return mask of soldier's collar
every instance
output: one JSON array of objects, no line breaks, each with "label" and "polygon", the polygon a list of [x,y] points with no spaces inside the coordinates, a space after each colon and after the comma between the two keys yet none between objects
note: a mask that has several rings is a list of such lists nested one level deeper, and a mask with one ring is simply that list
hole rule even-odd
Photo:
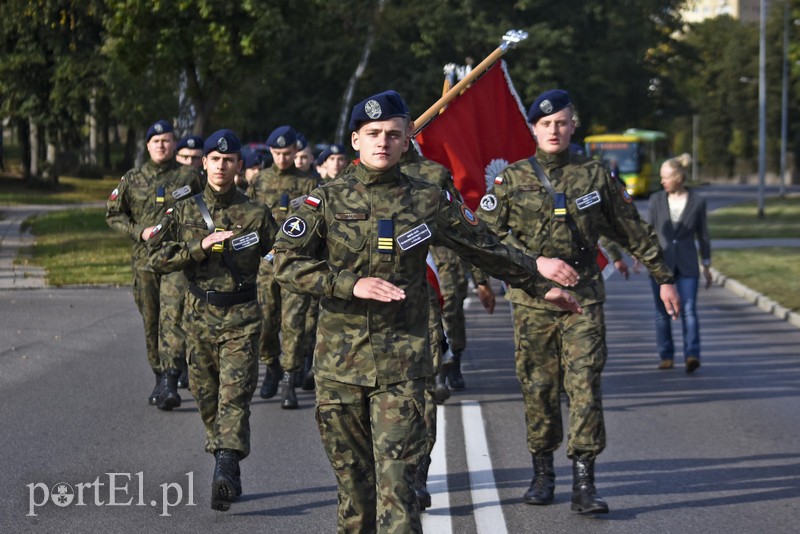
[{"label": "soldier's collar", "polygon": [[567,164],[570,158],[569,150],[565,150],[557,154],[549,154],[542,151],[537,151],[535,155],[536,159],[547,169],[551,169],[561,167]]},{"label": "soldier's collar", "polygon": [[237,187],[233,186],[223,193],[219,193],[208,185],[206,187],[203,193],[203,197],[207,204],[221,206],[230,206],[237,194]]},{"label": "soldier's collar", "polygon": [[354,174],[358,180],[366,185],[385,183],[389,183],[400,179],[400,168],[399,164],[386,171],[380,172],[370,170],[365,167],[363,163],[359,163]]},{"label": "soldier's collar", "polygon": [[279,169],[276,164],[273,163],[273,167],[274,171],[276,174],[281,176],[288,175],[292,175],[296,174],[296,168],[293,164],[286,169]]},{"label": "soldier's collar", "polygon": [[173,158],[161,164],[156,163],[150,158],[146,164],[150,171],[157,174],[171,170],[175,169],[179,165],[176,160]]}]

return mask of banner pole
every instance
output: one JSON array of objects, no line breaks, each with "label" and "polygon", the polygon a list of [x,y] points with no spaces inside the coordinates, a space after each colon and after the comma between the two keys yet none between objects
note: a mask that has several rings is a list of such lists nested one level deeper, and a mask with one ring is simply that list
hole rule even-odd
[{"label": "banner pole", "polygon": [[463,79],[454,86],[414,121],[414,129],[411,135],[414,136],[443,108],[457,96],[470,84],[493,65],[499,58],[503,56],[509,47],[512,47],[529,36],[526,31],[514,30],[509,30],[503,37],[503,42],[488,56],[479,64]]}]

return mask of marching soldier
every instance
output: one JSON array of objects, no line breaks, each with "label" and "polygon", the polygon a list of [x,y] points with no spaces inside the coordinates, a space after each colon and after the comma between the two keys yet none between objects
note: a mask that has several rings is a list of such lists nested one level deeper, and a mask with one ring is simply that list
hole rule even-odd
[{"label": "marching soldier", "polygon": [[177,144],[175,157],[177,162],[183,165],[190,165],[202,171],[203,146],[204,142],[203,137],[195,136],[188,136],[179,140]]},{"label": "marching soldier", "polygon": [[326,149],[321,152],[316,161],[317,167],[322,169],[321,175],[326,179],[332,179],[339,175],[348,163],[344,146],[340,144],[331,144]]},{"label": "marching soldier", "polygon": [[[148,399],[150,404],[168,411],[180,405],[181,399],[176,390],[181,370],[185,365],[185,340],[178,317],[181,309],[169,301],[180,293],[186,282],[181,273],[162,276],[154,272],[147,262],[147,250],[145,244],[152,230],[167,210],[179,200],[187,198],[200,190],[199,176],[195,167],[179,165],[173,157],[176,144],[172,124],[160,119],[148,128],[146,138],[149,161],[125,173],[107,201],[106,222],[114,229],[128,236],[132,241],[133,295],[144,322],[148,361],[155,375],[155,386]],[[162,300],[162,291],[167,293]]]},{"label": "marching soldier", "polygon": [[[670,270],[664,262],[655,234],[640,218],[627,192],[600,163],[569,152],[568,147],[575,125],[574,108],[566,91],[554,90],[541,94],[531,107],[527,117],[538,145],[536,156],[510,165],[494,181],[493,188],[481,199],[479,215],[506,243],[537,257],[539,273],[563,287],[560,277],[580,280],[568,290],[584,307],[581,315],[564,312],[551,304],[535,299],[516,288],[510,288],[506,295],[513,305],[516,371],[525,399],[528,446],[532,455],[534,475],[523,502],[542,506],[553,502],[555,479],[553,455],[563,438],[559,393],[559,372],[563,369],[564,385],[570,401],[570,424],[566,455],[573,460],[572,510],[581,513],[608,513],[608,506],[597,494],[594,482],[594,461],[606,445],[600,385],[607,352],[603,311],[604,285],[596,260],[598,239],[601,234],[619,244],[643,261],[661,286],[661,297],[667,309],[677,315],[679,301]],[[485,298],[492,290],[485,284],[479,286],[479,297]]]},{"label": "marching soldier", "polygon": [[258,382],[258,339],[261,323],[255,285],[260,263],[272,246],[277,227],[268,209],[262,204],[251,200],[234,185],[234,177],[241,169],[241,143],[231,130],[218,130],[205,141],[203,164],[209,178],[204,192],[177,204],[152,230],[148,241],[151,266],[159,272],[183,271],[189,281],[184,321],[188,336],[192,390],[206,431],[206,451],[213,454],[216,460],[212,485],[212,509],[226,511],[242,492],[239,462],[250,453],[249,405]]},{"label": "marching soldier", "polygon": [[[304,334],[306,327],[306,318],[311,302],[308,296],[282,290],[274,278],[272,265],[271,261],[262,263],[259,274],[258,286],[259,300],[264,318],[260,344],[260,357],[267,367],[260,393],[261,397],[267,399],[275,396],[280,386],[281,394],[281,408],[294,410],[298,405],[295,391],[294,374],[302,370],[307,344]],[[280,126],[271,133],[266,142],[273,158],[273,165],[253,176],[247,193],[249,197],[267,205],[277,223],[282,224],[316,185],[316,180],[308,174],[297,169],[294,162],[297,151],[297,134],[291,126]]]},{"label": "marching soldier", "polygon": [[414,474],[426,448],[425,385],[434,372],[429,343],[429,287],[426,281],[426,258],[430,244],[450,245],[471,262],[535,295],[546,296],[573,311],[580,311],[573,298],[537,275],[534,260],[501,243],[467,207],[436,186],[402,175],[398,163],[409,142],[409,110],[398,93],[391,90],[371,97],[353,107],[350,123],[352,147],[360,153],[360,165],[313,191],[294,214],[285,221],[275,244],[275,276],[281,284],[321,298],[314,366],[317,398],[316,416],[322,441],[338,483],[338,532],[421,532],[419,505],[414,489]]}]

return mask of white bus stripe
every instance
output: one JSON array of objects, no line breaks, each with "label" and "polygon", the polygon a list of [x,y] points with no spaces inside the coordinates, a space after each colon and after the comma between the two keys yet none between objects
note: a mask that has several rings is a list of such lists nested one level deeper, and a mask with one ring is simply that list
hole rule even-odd
[{"label": "white bus stripe", "polygon": [[474,513],[478,534],[507,534],[507,529],[494,478],[492,464],[488,449],[488,445],[480,406],[477,401],[462,401],[462,414],[466,451]]},{"label": "white bus stripe", "polygon": [[452,523],[447,480],[446,445],[446,428],[445,411],[443,406],[437,406],[437,420],[436,443],[431,454],[431,465],[429,469],[428,483],[427,487],[431,495],[432,505],[422,515],[423,531],[427,534],[452,534]]}]

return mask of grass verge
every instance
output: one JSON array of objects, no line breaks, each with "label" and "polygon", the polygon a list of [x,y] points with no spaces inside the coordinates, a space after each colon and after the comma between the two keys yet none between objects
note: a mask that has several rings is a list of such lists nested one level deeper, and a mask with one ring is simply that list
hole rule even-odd
[{"label": "grass verge", "polygon": [[89,179],[70,177],[60,177],[58,186],[53,190],[45,189],[29,189],[20,177],[0,176],[0,205],[43,204],[67,204],[98,201],[105,201],[119,182],[119,178],[108,177],[101,179]]},{"label": "grass verge", "polygon": [[765,247],[756,249],[725,249],[712,251],[713,264],[716,269],[727,276],[736,280],[748,287],[765,295],[769,298],[787,308],[800,313],[800,249],[785,247]]},{"label": "grass verge", "polygon": [[709,232],[712,239],[763,238],[795,238],[800,237],[800,195],[792,195],[782,198],[769,198],[765,200],[764,218],[759,220],[757,202],[748,202],[719,209],[712,212],[708,215]]},{"label": "grass verge", "polygon": [[47,213],[29,219],[26,223],[37,238],[29,256],[23,260],[44,267],[47,273],[47,281],[50,286],[97,285],[131,285],[131,244],[128,238],[112,230],[105,222],[105,211],[101,207],[87,209],[73,209]]}]

